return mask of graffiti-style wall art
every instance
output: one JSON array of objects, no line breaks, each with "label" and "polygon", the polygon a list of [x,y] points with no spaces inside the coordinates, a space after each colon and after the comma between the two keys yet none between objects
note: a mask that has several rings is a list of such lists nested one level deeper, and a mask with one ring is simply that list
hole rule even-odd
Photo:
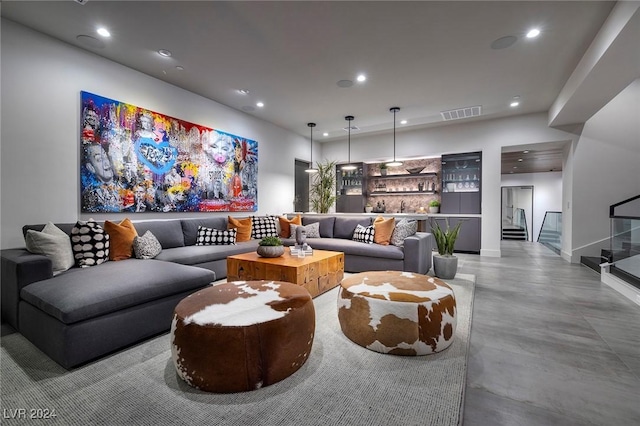
[{"label": "graffiti-style wall art", "polygon": [[152,212],[257,211],[258,146],[257,142],[86,92],[81,92],[81,212]]}]

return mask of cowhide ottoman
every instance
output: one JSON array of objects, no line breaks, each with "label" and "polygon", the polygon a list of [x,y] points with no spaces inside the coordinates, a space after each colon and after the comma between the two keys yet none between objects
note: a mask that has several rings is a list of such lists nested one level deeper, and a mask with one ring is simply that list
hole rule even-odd
[{"label": "cowhide ottoman", "polygon": [[283,380],[299,369],[306,361],[311,351],[315,329],[315,311],[310,294],[303,287],[284,282],[264,281],[237,281],[206,288],[188,296],[176,306],[171,329],[172,357],[178,375],[190,385],[204,391],[226,393],[254,390]]},{"label": "cowhide ottoman", "polygon": [[354,342],[370,350],[397,355],[424,355],[442,351],[452,343],[456,324],[456,301],[452,288],[440,279],[424,275],[397,271],[378,271],[355,274],[342,280],[338,298],[338,316],[343,333]]}]

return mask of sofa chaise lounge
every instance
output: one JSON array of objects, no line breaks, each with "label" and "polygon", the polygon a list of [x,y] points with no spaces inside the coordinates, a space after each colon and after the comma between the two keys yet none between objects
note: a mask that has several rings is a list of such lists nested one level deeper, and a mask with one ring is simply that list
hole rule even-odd
[{"label": "sofa chaise lounge", "polygon": [[[43,255],[33,254],[23,248],[1,250],[1,292],[2,320],[13,327],[40,349],[65,368],[72,368],[170,329],[173,310],[181,299],[219,279],[226,278],[226,256],[257,250],[258,239],[231,245],[195,245],[199,226],[227,230],[227,217],[210,217],[198,219],[180,219],[134,222],[138,235],[151,231],[162,245],[162,251],[153,259],[130,259],[108,262],[86,268],[75,267],[54,276],[51,259]],[[351,240],[356,224],[371,224],[371,218],[345,218],[339,216],[322,218],[302,217],[303,225],[319,221],[321,237],[307,240],[313,248],[345,252],[345,270],[349,272],[392,269],[426,273],[431,265],[432,237],[424,232],[407,238],[403,247],[359,243]],[[68,235],[75,224],[57,224]],[[27,225],[22,230],[42,230],[45,225]],[[295,244],[293,239],[284,239],[286,245]]]}]

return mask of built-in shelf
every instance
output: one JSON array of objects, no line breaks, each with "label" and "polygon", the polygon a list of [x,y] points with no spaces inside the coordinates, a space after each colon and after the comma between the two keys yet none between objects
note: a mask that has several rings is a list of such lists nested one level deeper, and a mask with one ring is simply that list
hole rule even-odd
[{"label": "built-in shelf", "polygon": [[371,192],[367,195],[371,196],[394,195],[421,194],[422,195],[435,194],[439,192],[437,191],[373,191],[375,192]]},{"label": "built-in shelf", "polygon": [[409,178],[432,177],[438,176],[436,172],[427,172],[429,173],[410,174],[406,174],[386,175],[382,176],[382,175],[369,176],[369,178],[374,179],[388,179]]}]

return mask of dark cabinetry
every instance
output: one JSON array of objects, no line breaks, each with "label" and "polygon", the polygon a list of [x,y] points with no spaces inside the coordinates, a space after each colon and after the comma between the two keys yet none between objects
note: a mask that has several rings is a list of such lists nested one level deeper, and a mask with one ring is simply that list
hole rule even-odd
[{"label": "dark cabinetry", "polygon": [[476,153],[456,154],[442,156],[442,188],[441,213],[458,214],[477,214],[481,213],[481,166],[482,162],[481,151]]},{"label": "dark cabinetry", "polygon": [[[465,218],[449,217],[448,220],[450,227],[455,227],[459,222],[463,221],[454,248],[454,252],[480,253],[481,245],[481,219],[478,217],[469,217]],[[446,218],[432,218],[431,221],[436,221],[442,229],[446,228]]]},{"label": "dark cabinetry", "polygon": [[364,200],[363,189],[366,185],[365,178],[365,169],[366,165],[357,162],[355,170],[342,170],[341,165],[336,166],[336,189],[337,193],[336,208],[336,212],[347,213],[360,213],[364,212],[365,198]]}]

